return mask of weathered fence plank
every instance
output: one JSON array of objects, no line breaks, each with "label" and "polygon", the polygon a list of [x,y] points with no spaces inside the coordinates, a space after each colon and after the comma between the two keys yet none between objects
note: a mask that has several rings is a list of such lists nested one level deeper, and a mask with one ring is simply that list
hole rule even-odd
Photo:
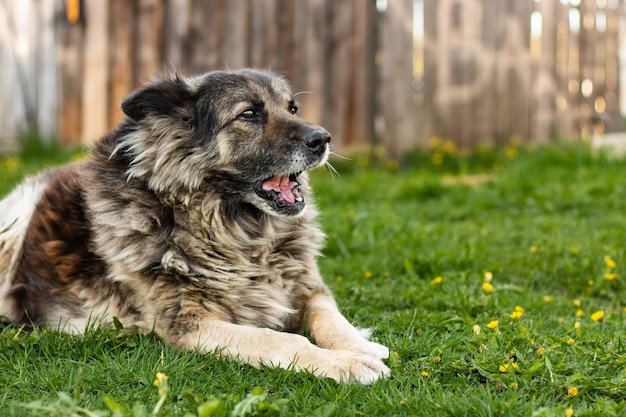
[{"label": "weathered fence plank", "polygon": [[85,30],[84,62],[82,84],[83,95],[82,106],[82,132],[81,139],[83,143],[90,143],[98,139],[109,127],[108,107],[109,99],[108,83],[109,79],[109,44],[108,40],[109,34],[109,3],[98,0],[84,0],[87,12]]},{"label": "weathered fence plank", "polygon": [[57,43],[59,74],[58,121],[57,134],[61,140],[71,145],[77,145],[81,142],[82,130],[82,111],[83,93],[82,89],[84,48],[82,46],[84,39],[84,19],[72,24],[62,17],[57,28]]},{"label": "weathered fence plank", "polygon": [[132,3],[125,0],[114,0],[110,2],[111,8],[111,44],[117,46],[111,50],[110,71],[111,80],[110,89],[109,112],[109,126],[114,126],[122,119],[123,115],[120,107],[120,103],[125,95],[129,93],[135,84],[135,71],[136,67],[134,64],[134,30],[133,25],[135,13],[135,9]]},{"label": "weathered fence plank", "polygon": [[[406,53],[412,49],[412,16],[413,4],[412,0],[403,0],[388,2],[388,9],[384,12],[381,31],[382,41],[382,90],[381,95],[383,104],[384,126],[383,144],[391,155],[398,156],[403,152],[414,147],[416,138],[412,109],[414,109],[414,92],[412,88],[413,74],[412,54]],[[436,0],[426,0],[427,3]]]}]

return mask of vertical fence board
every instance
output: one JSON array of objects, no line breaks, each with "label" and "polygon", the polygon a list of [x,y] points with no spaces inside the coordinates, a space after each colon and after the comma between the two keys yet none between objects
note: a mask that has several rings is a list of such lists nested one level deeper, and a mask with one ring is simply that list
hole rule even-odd
[{"label": "vertical fence board", "polygon": [[80,143],[82,131],[82,110],[83,92],[81,88],[83,77],[83,64],[84,21],[71,24],[63,16],[59,19],[60,23],[57,26],[57,58],[59,67],[58,128],[57,136],[64,142],[75,146]]},{"label": "vertical fence board", "polygon": [[[438,21],[436,18],[438,5],[436,0],[424,0],[424,61],[423,87],[421,96],[417,104],[422,116],[424,126],[422,131],[424,139],[428,142],[432,138],[439,134],[439,126],[435,104],[435,98],[438,75],[437,67],[438,59],[438,48],[437,41]],[[380,103],[384,103],[383,99]]]},{"label": "vertical fence board", "polygon": [[412,54],[406,54],[412,47],[412,18],[413,4],[412,0],[398,0],[389,2],[387,9],[384,13],[381,31],[383,52],[382,75],[382,99],[384,103],[383,112],[385,121],[383,143],[390,154],[396,157],[415,146],[414,126],[411,111],[414,107],[414,95],[412,87],[413,79],[413,71]]},{"label": "vertical fence board", "polygon": [[595,0],[582,0],[580,6],[580,23],[579,60],[580,112],[580,120],[582,135],[588,138],[594,130],[593,109],[593,90],[595,78],[595,70],[596,46],[595,20],[596,4]]},{"label": "vertical fence board", "polygon": [[307,77],[298,81],[294,86],[298,92],[307,92],[297,97],[303,103],[302,116],[310,120],[320,122],[324,119],[327,102],[330,98],[325,93],[327,60],[325,55],[326,31],[327,26],[325,23],[327,14],[326,9],[328,3],[324,0],[312,0],[305,2],[298,2],[306,21],[303,31],[305,35],[304,42],[301,46],[302,50],[301,67],[305,67]]},{"label": "vertical fence board", "polygon": [[568,20],[570,7],[559,2],[555,16],[556,28],[556,49],[555,53],[556,85],[556,95],[555,99],[556,109],[555,126],[557,138],[575,137],[576,133],[575,125],[571,110],[573,105],[569,91],[570,76],[570,68],[569,64],[570,54],[570,37],[574,35],[570,33]]},{"label": "vertical fence board", "polygon": [[351,46],[349,42],[349,34],[353,28],[350,13],[351,4],[349,0],[336,0],[331,3],[332,19],[330,41],[330,53],[328,58],[330,65],[330,78],[328,82],[332,92],[332,100],[328,102],[331,112],[327,121],[327,126],[337,145],[345,146],[349,144],[346,137],[346,114],[348,107],[350,91],[348,78],[352,73]]},{"label": "vertical fence board", "polygon": [[163,51],[163,60],[166,66],[186,72],[188,71],[186,57],[189,53],[187,46],[188,35],[190,14],[190,0],[167,0],[164,7]]},{"label": "vertical fence board", "polygon": [[507,35],[507,54],[506,73],[505,77],[507,88],[503,93],[502,101],[507,105],[499,111],[505,112],[508,121],[502,137],[505,141],[515,137],[515,140],[523,140],[530,137],[530,118],[531,111],[530,96],[533,86],[531,76],[531,59],[529,47],[530,43],[530,32],[527,27],[531,14],[532,6],[530,2],[515,0],[507,0],[508,23],[513,25]]},{"label": "vertical fence board", "polygon": [[117,47],[111,50],[110,63],[110,72],[111,76],[110,87],[109,126],[114,126],[120,121],[123,116],[120,106],[121,100],[131,91],[135,84],[134,82],[135,76],[134,74],[135,66],[133,61],[134,53],[133,47],[134,43],[134,37],[133,24],[135,12],[133,4],[125,0],[114,0],[110,2],[111,10],[111,38],[110,42]]},{"label": "vertical fence board", "polygon": [[[276,8],[276,14],[273,20],[278,27],[278,36],[276,40],[275,61],[273,65],[277,71],[283,71],[288,75],[294,73],[297,66],[295,60],[295,51],[296,47],[293,35],[296,29],[294,25],[295,7],[295,2],[288,0],[277,0]],[[271,26],[272,21],[269,22]]]},{"label": "vertical fence board", "polygon": [[37,79],[37,129],[39,133],[44,139],[48,139],[56,135],[57,123],[56,113],[57,109],[57,73],[54,24],[55,22],[55,3],[45,2],[39,5],[38,12],[39,16],[38,23],[39,27],[37,53],[40,57],[39,70],[35,69],[34,74]]},{"label": "vertical fence board", "polygon": [[[496,115],[498,114],[497,107],[497,81],[496,63],[500,55],[506,17],[503,13],[502,2],[498,0],[484,0],[482,4],[482,9],[480,14],[482,33],[477,34],[481,45],[480,55],[476,60],[475,69],[476,67],[475,81],[479,82],[481,86],[474,100],[474,104],[470,106],[470,118],[468,125],[473,126],[469,137],[460,144],[466,148],[472,145],[475,137],[481,137],[483,141],[494,141],[497,122]],[[469,130],[467,125],[462,128]]]},{"label": "vertical fence board", "polygon": [[353,20],[353,31],[351,35],[352,63],[351,71],[347,75],[350,92],[348,106],[349,111],[346,112],[346,143],[353,146],[359,143],[374,143],[375,93],[375,68],[374,64],[376,47],[376,11],[374,2],[363,3],[357,0],[352,0],[351,4]]},{"label": "vertical fence board", "polygon": [[249,37],[247,33],[249,26],[248,18],[249,14],[248,7],[253,7],[248,0],[228,0],[225,5],[225,9],[224,26],[222,36],[222,66],[228,68],[241,68],[246,66],[247,62],[246,44]]},{"label": "vertical fence board", "polygon": [[219,40],[222,29],[221,21],[224,7],[222,0],[191,0],[189,26],[189,53],[187,57],[188,61],[187,67],[190,74],[197,74],[209,70],[219,68],[219,56],[221,52]]},{"label": "vertical fence board", "polygon": [[109,76],[108,72],[109,64],[108,31],[109,3],[97,0],[84,0],[86,17],[84,55],[84,71],[82,81],[83,94],[82,127],[81,139],[83,143],[90,143],[98,139],[108,128],[108,86]]},{"label": "vertical fence board", "polygon": [[248,43],[248,54],[247,65],[260,68],[272,68],[275,64],[273,59],[277,46],[278,31],[275,22],[275,14],[278,7],[275,0],[256,0],[254,6],[250,7],[249,14],[250,29]]},{"label": "vertical fence board", "polygon": [[138,7],[136,42],[135,53],[137,56],[137,69],[136,73],[137,79],[137,84],[142,84],[151,80],[160,73],[162,56],[162,33],[161,29],[164,22],[164,17],[163,2],[159,0],[139,0]]},{"label": "vertical fence board", "polygon": [[607,53],[604,65],[606,73],[605,93],[604,97],[606,114],[605,118],[606,129],[609,131],[619,131],[623,130],[623,123],[619,107],[618,93],[620,89],[619,80],[619,35],[619,14],[618,12],[619,2],[614,2],[607,5],[605,9],[606,23],[606,49]]},{"label": "vertical fence board", "polygon": [[534,74],[534,86],[531,99],[531,106],[533,110],[531,114],[531,135],[538,141],[545,142],[553,138],[556,132],[554,124],[556,117],[556,102],[555,98],[557,93],[556,79],[557,75],[556,66],[556,57],[557,27],[556,10],[557,2],[544,2],[539,3],[537,11],[541,13],[541,25],[540,52],[535,63]]}]

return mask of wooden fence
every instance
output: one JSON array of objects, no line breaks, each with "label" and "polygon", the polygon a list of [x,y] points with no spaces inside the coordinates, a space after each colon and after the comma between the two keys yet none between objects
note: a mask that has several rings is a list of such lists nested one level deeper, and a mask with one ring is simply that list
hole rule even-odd
[{"label": "wooden fence", "polygon": [[56,136],[68,143],[92,142],[122,118],[118,103],[130,90],[158,75],[164,65],[179,67],[183,73],[194,74],[214,69],[250,66],[270,68],[284,73],[296,91],[314,92],[303,96],[303,116],[330,129],[337,149],[382,143],[393,156],[427,142],[432,137],[450,139],[460,146],[470,146],[482,141],[548,141],[557,137],[576,138],[591,134],[594,129],[622,129],[619,107],[619,20],[624,17],[622,0],[108,0],[0,0],[0,138],[16,137],[24,129],[34,129],[44,136]]}]

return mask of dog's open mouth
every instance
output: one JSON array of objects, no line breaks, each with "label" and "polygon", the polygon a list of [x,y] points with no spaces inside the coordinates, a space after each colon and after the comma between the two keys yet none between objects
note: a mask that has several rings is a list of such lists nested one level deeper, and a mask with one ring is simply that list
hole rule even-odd
[{"label": "dog's open mouth", "polygon": [[256,190],[256,194],[267,202],[269,206],[279,214],[288,215],[297,215],[302,211],[305,205],[304,199],[300,193],[300,187],[301,185],[298,181],[298,174],[291,174],[287,175],[278,175],[262,181]]}]

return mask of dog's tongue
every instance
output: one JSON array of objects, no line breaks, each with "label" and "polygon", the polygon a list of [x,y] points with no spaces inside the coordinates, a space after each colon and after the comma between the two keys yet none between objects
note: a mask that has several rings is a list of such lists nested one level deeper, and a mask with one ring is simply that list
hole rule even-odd
[{"label": "dog's tongue", "polygon": [[293,193],[293,189],[299,184],[294,181],[290,181],[288,176],[284,175],[285,176],[276,176],[269,179],[263,182],[262,186],[263,190],[268,191],[275,191],[281,194],[283,200],[288,203],[295,203],[295,197]]}]

